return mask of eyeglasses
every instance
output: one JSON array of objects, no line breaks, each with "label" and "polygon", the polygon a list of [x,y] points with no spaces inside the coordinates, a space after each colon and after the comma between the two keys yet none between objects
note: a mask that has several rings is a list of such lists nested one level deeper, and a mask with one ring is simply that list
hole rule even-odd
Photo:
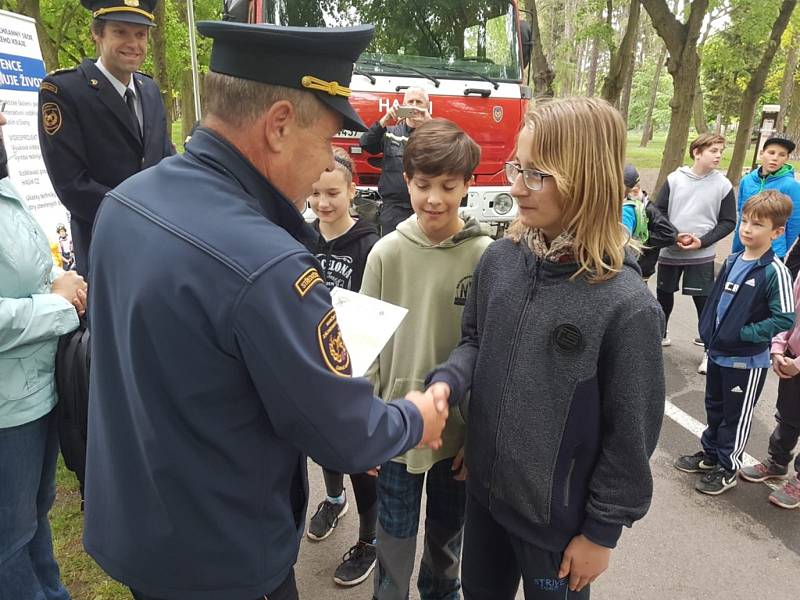
[{"label": "eyeglasses", "polygon": [[542,190],[544,178],[553,176],[534,169],[523,169],[517,164],[507,161],[504,165],[504,171],[509,183],[513,184],[521,173],[522,174],[524,183],[527,188],[532,191],[537,191]]}]

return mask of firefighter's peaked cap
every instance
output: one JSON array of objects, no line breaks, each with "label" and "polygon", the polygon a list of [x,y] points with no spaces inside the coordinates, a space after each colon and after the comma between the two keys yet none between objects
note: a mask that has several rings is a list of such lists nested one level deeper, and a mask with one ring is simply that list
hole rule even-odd
[{"label": "firefighter's peaked cap", "polygon": [[319,28],[285,27],[266,24],[248,24],[224,21],[201,21],[197,26],[200,34],[214,39],[209,69],[214,72],[239,78],[304,90],[315,94],[320,101],[343,116],[345,129],[363,131],[367,128],[349,102],[351,77],[354,63],[369,44],[374,34],[374,27],[370,25]]}]

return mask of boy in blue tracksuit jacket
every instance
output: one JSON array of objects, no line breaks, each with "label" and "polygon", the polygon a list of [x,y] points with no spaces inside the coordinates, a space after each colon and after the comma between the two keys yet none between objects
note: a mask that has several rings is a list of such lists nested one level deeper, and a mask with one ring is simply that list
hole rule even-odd
[{"label": "boy in blue tracksuit jacket", "polygon": [[795,308],[791,274],[772,249],[774,240],[784,235],[785,224],[792,211],[792,202],[787,196],[774,190],[768,190],[750,198],[743,207],[739,234],[744,250],[728,257],[717,279],[701,316],[699,329],[709,357],[705,397],[707,425],[701,439],[703,450],[693,455],[680,456],[673,465],[683,472],[704,473],[694,488],[700,492],[711,495],[718,495],[736,485],[738,469],[742,466],[741,458],[749,435],[753,411],[762,389],[770,362],[769,348],[772,337],[792,326]]},{"label": "boy in blue tracksuit jacket", "polygon": [[[792,201],[793,209],[786,224],[784,233],[772,242],[772,250],[782,260],[800,233],[800,185],[795,178],[795,172],[791,164],[786,164],[789,156],[795,150],[795,143],[781,134],[777,134],[767,139],[759,156],[761,165],[740,180],[737,212],[741,221],[742,207],[749,198],[767,189],[774,189],[788,196]],[[738,222],[731,250],[735,253],[743,251],[744,247],[738,236],[740,222]]]}]

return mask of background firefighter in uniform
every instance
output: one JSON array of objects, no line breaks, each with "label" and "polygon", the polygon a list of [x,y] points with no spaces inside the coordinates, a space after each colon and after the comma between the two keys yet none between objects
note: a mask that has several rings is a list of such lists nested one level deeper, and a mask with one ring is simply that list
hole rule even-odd
[{"label": "background firefighter in uniform", "polygon": [[146,56],[149,28],[155,25],[152,12],[157,0],[80,0],[92,13],[91,32],[98,49],[97,61],[87,58],[77,67],[55,71],[42,80],[39,93],[39,140],[48,175],[60,200],[71,213],[70,227],[73,240],[77,271],[86,277],[88,271],[87,257],[96,213],[106,193],[132,175],[159,162],[162,158],[175,153],[169,137],[165,112],[158,87],[152,79],[138,71]]},{"label": "background firefighter in uniform", "polygon": [[405,92],[402,105],[418,108],[417,116],[400,119],[395,126],[386,126],[391,121],[397,120],[396,107],[392,106],[382,118],[361,135],[360,144],[365,151],[372,154],[383,153],[382,169],[377,189],[382,199],[382,205],[379,220],[381,227],[381,235],[386,235],[394,231],[398,224],[413,214],[407,186],[403,178],[403,153],[412,131],[430,119],[428,94],[423,88],[411,86]]}]

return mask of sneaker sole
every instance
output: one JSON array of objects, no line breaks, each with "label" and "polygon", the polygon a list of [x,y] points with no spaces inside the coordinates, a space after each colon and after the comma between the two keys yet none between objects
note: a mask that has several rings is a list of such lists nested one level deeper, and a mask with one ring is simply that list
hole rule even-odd
[{"label": "sneaker sole", "polygon": [[682,472],[691,474],[700,473],[706,473],[712,471],[716,465],[712,465],[705,468],[699,467],[695,469],[691,469],[680,466],[676,463],[673,463],[673,467]]},{"label": "sneaker sole", "polygon": [[701,347],[704,347],[704,343],[701,341],[693,340],[693,345]]},{"label": "sneaker sole", "polygon": [[741,479],[751,482],[756,483],[760,483],[771,480],[785,480],[789,478],[788,472],[782,475],[770,475],[758,476],[752,477],[740,472],[739,474]]},{"label": "sneaker sole", "polygon": [[736,486],[738,481],[734,478],[729,485],[725,486],[718,490],[710,491],[712,490],[705,490],[699,489],[695,486],[695,490],[706,495],[716,496],[721,494]]},{"label": "sneaker sole", "polygon": [[310,540],[315,541],[321,541],[325,539],[330,536],[338,525],[340,519],[347,514],[349,507],[349,503],[350,502],[346,501],[344,508],[341,513],[337,516],[336,521],[326,534],[318,537],[309,530],[307,530],[307,536]]},{"label": "sneaker sole", "polygon": [[790,510],[800,508],[800,502],[793,504],[789,504],[783,503],[772,495],[767,498],[770,502],[779,507]]},{"label": "sneaker sole", "polygon": [[662,339],[661,346],[663,347],[667,347],[671,346],[671,340],[667,339],[667,340]]},{"label": "sneaker sole", "polygon": [[377,560],[375,560],[366,572],[362,576],[357,579],[350,581],[346,581],[342,580],[335,576],[333,578],[334,582],[339,585],[345,587],[350,587],[358,585],[366,580],[370,575],[373,571],[377,563]]}]

